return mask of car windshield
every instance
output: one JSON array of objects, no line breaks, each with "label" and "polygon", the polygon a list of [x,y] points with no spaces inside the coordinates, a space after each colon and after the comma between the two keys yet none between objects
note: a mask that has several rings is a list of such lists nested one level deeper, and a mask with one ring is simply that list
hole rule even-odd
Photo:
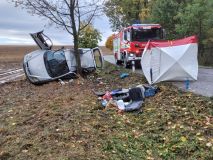
[{"label": "car windshield", "polygon": [[69,72],[69,70],[65,56],[64,51],[62,50],[58,50],[60,51],[49,51],[45,52],[44,56],[44,60],[47,71],[50,76],[54,78],[55,77],[57,77],[65,74]]},{"label": "car windshield", "polygon": [[150,40],[157,40],[161,39],[161,29],[157,28],[147,29],[143,29],[137,28],[139,29],[133,29],[132,36],[132,40],[134,41],[138,41],[142,42]]}]

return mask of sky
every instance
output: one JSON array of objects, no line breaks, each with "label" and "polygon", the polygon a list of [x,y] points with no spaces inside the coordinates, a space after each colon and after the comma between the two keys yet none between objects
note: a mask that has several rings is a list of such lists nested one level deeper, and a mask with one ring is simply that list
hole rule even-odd
[{"label": "sky", "polygon": [[[44,33],[49,37],[50,37],[53,42],[54,45],[71,45],[73,44],[72,37],[67,32],[53,26],[50,27],[48,24],[47,19],[42,18],[37,16],[32,16],[31,14],[27,13],[27,11],[20,8],[14,7],[14,3],[11,3],[10,0],[0,0],[0,45],[33,45],[35,44],[31,37],[30,37],[29,33],[34,33],[39,31],[44,30]],[[105,15],[101,17],[97,17],[94,21],[93,23],[95,28],[99,30],[101,32],[102,36],[102,41],[98,43],[100,44],[98,45],[104,45],[107,38],[107,37],[111,35],[112,33],[108,19]]]}]

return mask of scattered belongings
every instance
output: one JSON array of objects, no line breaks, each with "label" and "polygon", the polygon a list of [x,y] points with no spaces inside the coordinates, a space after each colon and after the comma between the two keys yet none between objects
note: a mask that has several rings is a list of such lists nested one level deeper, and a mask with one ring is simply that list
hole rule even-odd
[{"label": "scattered belongings", "polygon": [[107,100],[102,100],[101,103],[103,107],[107,107],[106,106],[108,102]]},{"label": "scattered belongings", "polygon": [[[34,84],[40,84],[60,79],[71,79],[76,77],[77,65],[74,50],[72,49],[66,49],[62,48],[58,50],[52,50],[52,41],[45,35],[44,36],[43,31],[37,33],[31,34],[32,37],[40,49],[32,52],[24,56],[23,67],[26,76],[29,81]],[[79,48],[80,57],[81,61],[81,65],[82,69],[85,74],[88,73],[92,72],[98,68],[103,68],[103,64],[104,62],[101,50],[98,48],[88,49],[90,48]],[[51,43],[49,46],[48,41],[48,39]]]},{"label": "scattered belongings", "polygon": [[118,109],[123,110],[125,109],[125,104],[123,100],[118,100],[117,103]]},{"label": "scattered belongings", "polygon": [[112,97],[109,91],[105,92],[107,93],[102,97],[103,100],[107,100],[108,101],[112,99]]},{"label": "scattered belongings", "polygon": [[141,101],[133,101],[133,102],[125,106],[125,107],[124,111],[129,112],[138,110],[143,106],[141,105],[145,102]]},{"label": "scattered belongings", "polygon": [[68,84],[73,82],[75,80],[71,79],[68,81],[63,81],[62,79],[58,79],[59,84],[62,85]]},{"label": "scattered belongings", "polygon": [[131,100],[134,101],[143,101],[145,97],[144,96],[145,89],[142,85],[142,87],[138,87],[132,88],[129,90],[129,95]]},{"label": "scattered belongings", "polygon": [[117,107],[117,105],[115,101],[111,100],[107,103],[106,108],[113,108]]},{"label": "scattered belongings", "polygon": [[73,81],[75,80],[71,79],[70,78],[69,83],[73,83]]},{"label": "scattered belongings", "polygon": [[121,111],[128,112],[140,110],[144,101],[146,97],[154,96],[159,90],[160,89],[156,86],[140,85],[138,86],[133,88],[127,89],[120,89],[112,90],[111,92],[107,91],[104,95],[103,92],[94,92],[98,97],[99,95],[99,100],[101,100],[101,102],[102,106],[106,109],[111,108],[116,108]]},{"label": "scattered belongings", "polygon": [[144,85],[145,90],[144,94],[145,98],[154,96],[154,95],[160,91],[159,87],[155,86],[148,86]]},{"label": "scattered belongings", "polygon": [[129,74],[127,73],[121,73],[120,76],[121,79],[123,79],[129,76]]},{"label": "scattered belongings", "polygon": [[190,37],[178,40],[170,41],[149,41],[146,46],[143,52],[141,60],[141,64],[143,72],[149,84],[152,84],[157,83],[161,81],[178,81],[193,80],[197,80],[198,72],[198,62],[197,58],[198,50],[197,38],[196,36],[192,36]]},{"label": "scattered belongings", "polygon": [[65,85],[65,82],[63,80],[59,79],[59,82],[61,85]]}]

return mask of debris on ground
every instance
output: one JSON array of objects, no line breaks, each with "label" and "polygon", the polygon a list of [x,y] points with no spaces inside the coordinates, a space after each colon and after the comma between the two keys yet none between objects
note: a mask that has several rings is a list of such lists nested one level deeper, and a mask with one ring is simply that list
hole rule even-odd
[{"label": "debris on ground", "polygon": [[155,96],[155,94],[157,94],[160,90],[160,88],[155,85],[156,86],[152,86],[144,85],[145,91],[144,90],[144,95],[146,98],[149,97]]},{"label": "debris on ground", "polygon": [[108,90],[102,98],[103,100],[107,100],[108,101],[113,99],[110,92]]},{"label": "debris on ground", "polygon": [[112,103],[113,101],[113,106],[123,111],[128,112],[139,110],[142,106],[143,102],[144,104],[145,97],[149,97],[153,96],[159,91],[159,87],[155,86],[143,85],[137,85],[139,86],[128,89],[123,89],[123,88],[112,90],[111,92],[107,91],[105,92],[107,93],[101,92],[94,92],[98,97],[99,95],[98,99],[101,100],[101,103],[104,108],[109,104],[107,103]]},{"label": "debris on ground", "polygon": [[65,85],[65,82],[63,80],[59,79],[59,82],[61,85]]},{"label": "debris on ground", "polygon": [[127,73],[121,73],[120,76],[121,79],[123,79],[129,76],[129,74]]}]

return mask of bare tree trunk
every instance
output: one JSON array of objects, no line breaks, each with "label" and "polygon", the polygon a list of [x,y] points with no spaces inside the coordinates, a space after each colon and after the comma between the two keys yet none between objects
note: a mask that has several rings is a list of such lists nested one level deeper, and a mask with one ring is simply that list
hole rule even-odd
[{"label": "bare tree trunk", "polygon": [[78,46],[79,34],[76,27],[75,18],[75,0],[70,0],[70,16],[72,24],[73,37],[74,41],[74,48],[75,56],[77,64],[77,72],[82,76],[83,76],[82,71],[81,65],[80,54],[78,50]]},{"label": "bare tree trunk", "polygon": [[75,56],[77,64],[77,72],[82,76],[83,76],[82,71],[81,65],[80,54],[78,50],[78,35],[75,35],[74,38],[74,48]]}]

